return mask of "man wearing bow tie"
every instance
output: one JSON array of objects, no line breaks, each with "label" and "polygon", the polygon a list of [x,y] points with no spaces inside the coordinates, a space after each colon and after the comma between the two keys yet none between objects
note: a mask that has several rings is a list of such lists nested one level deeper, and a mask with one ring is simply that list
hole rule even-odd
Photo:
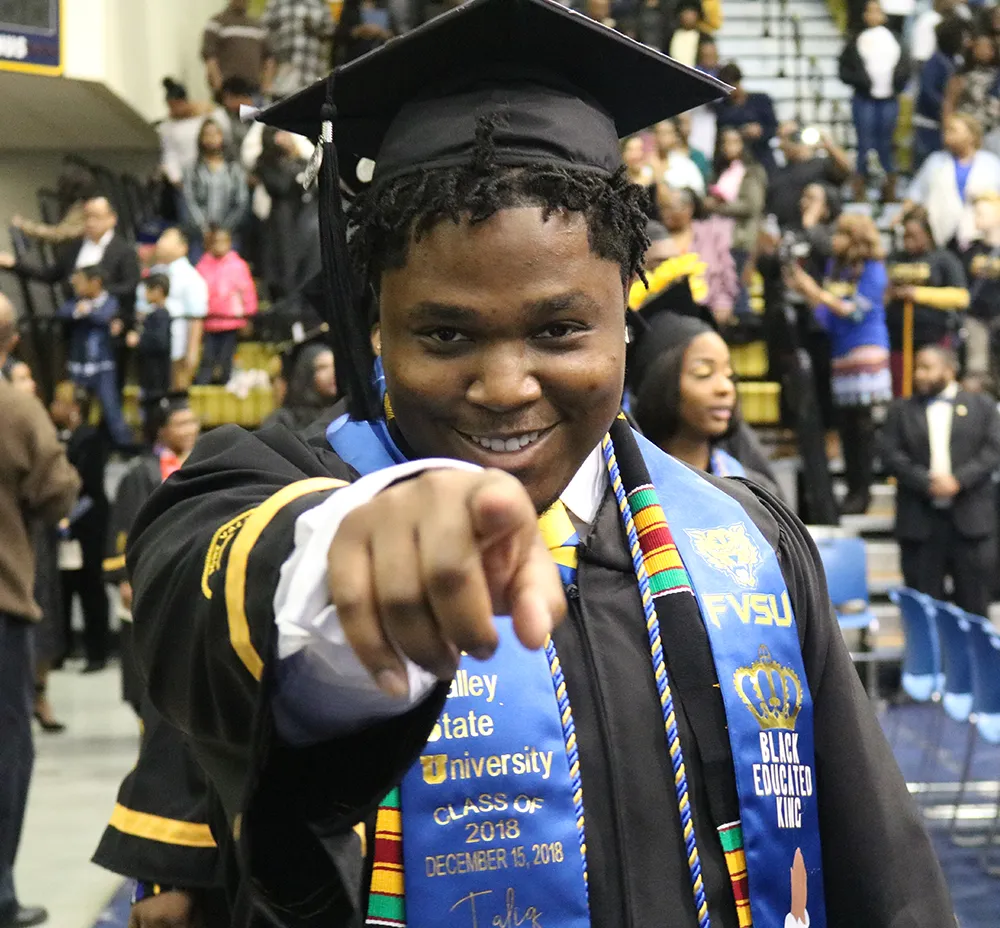
[{"label": "man wearing bow tie", "polygon": [[996,566],[995,542],[997,516],[995,475],[1000,467],[1000,414],[989,395],[964,392],[956,381],[957,360],[949,350],[931,344],[916,354],[914,370],[914,397],[893,401],[882,434],[882,456],[887,472],[897,478],[897,506],[895,534],[900,544],[903,576],[907,586],[943,600],[945,576],[952,576],[954,603],[975,614],[985,615],[990,599],[991,578]]}]

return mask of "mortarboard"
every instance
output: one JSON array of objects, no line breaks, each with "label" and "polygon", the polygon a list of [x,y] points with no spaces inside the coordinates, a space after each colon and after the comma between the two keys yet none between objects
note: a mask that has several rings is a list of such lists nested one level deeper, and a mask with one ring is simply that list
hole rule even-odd
[{"label": "mortarboard", "polygon": [[260,122],[323,141],[320,225],[325,289],[332,304],[327,314],[340,372],[344,372],[353,414],[378,415],[366,371],[359,371],[355,355],[367,357],[368,323],[356,310],[338,177],[342,165],[345,185],[357,186],[354,170],[362,158],[374,160],[373,186],[426,170],[471,164],[484,117],[492,121],[496,163],[507,166],[555,165],[613,174],[621,165],[619,139],[664,119],[721,97],[730,89],[716,79],[683,65],[551,0],[471,0],[463,5],[337,69],[329,77],[259,113]]}]

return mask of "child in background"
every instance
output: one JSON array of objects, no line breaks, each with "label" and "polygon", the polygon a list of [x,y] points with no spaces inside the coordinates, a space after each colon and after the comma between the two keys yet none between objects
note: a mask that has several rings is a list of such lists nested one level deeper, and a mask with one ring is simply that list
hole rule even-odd
[{"label": "child in background", "polygon": [[123,416],[110,328],[119,315],[119,303],[104,288],[104,271],[96,266],[78,268],[70,279],[75,296],[58,310],[57,317],[65,321],[69,331],[69,354],[68,369],[70,380],[97,397],[101,404],[105,423],[115,444],[123,448],[132,444],[132,436]]},{"label": "child in background", "polygon": [[248,318],[256,314],[258,306],[258,296],[249,266],[232,248],[232,239],[228,230],[213,226],[206,235],[206,252],[196,266],[208,285],[209,295],[208,313],[204,325],[204,335],[201,362],[196,381],[200,385],[215,383],[226,384],[230,377],[239,331],[246,326]]},{"label": "child in background", "polygon": [[129,347],[136,347],[139,358],[139,380],[143,398],[165,395],[171,388],[171,332],[172,318],[166,304],[170,289],[170,279],[163,273],[152,273],[144,280],[145,300],[148,310],[139,316],[139,332],[130,333]]}]

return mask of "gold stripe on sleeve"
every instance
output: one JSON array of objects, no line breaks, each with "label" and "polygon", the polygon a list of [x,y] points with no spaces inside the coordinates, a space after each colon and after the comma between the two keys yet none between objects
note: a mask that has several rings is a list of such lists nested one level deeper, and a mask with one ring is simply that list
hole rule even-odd
[{"label": "gold stripe on sleeve", "polygon": [[216,848],[216,843],[207,824],[174,820],[151,814],[136,811],[116,803],[108,824],[123,833],[146,840],[194,848]]},{"label": "gold stripe on sleeve", "polygon": [[309,478],[286,486],[266,500],[253,511],[232,542],[225,580],[225,598],[230,640],[233,648],[246,668],[256,680],[260,680],[263,673],[263,662],[252,643],[246,611],[246,574],[249,558],[255,545],[264,531],[278,513],[287,505],[309,494],[345,487],[347,482],[331,478]]}]

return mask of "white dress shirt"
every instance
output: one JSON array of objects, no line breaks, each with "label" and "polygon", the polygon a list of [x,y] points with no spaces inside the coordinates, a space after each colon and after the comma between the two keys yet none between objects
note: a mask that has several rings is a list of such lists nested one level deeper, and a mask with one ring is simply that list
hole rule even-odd
[{"label": "white dress shirt", "polygon": [[86,268],[99,265],[103,259],[107,248],[114,235],[114,229],[109,229],[97,242],[85,237],[75,260],[75,268]]},{"label": "white dress shirt", "polygon": [[[438,682],[436,677],[404,657],[410,691],[407,699],[395,699],[383,693],[362,665],[347,642],[334,606],[330,605],[327,584],[327,552],[344,517],[398,480],[429,469],[444,468],[478,471],[478,466],[450,459],[425,459],[390,467],[363,477],[299,516],[295,523],[293,551],[282,567],[273,602],[278,633],[276,654],[283,661],[305,652],[295,673],[301,683],[304,677],[322,691],[325,706],[336,706],[335,718],[325,717],[322,732],[326,738],[340,736],[406,712],[425,699]],[[589,455],[560,497],[579,528],[593,522],[608,482],[600,446]],[[301,741],[303,737],[286,721],[296,715],[296,695],[283,699],[283,688],[279,682],[274,713],[283,736],[292,742]]]},{"label": "white dress shirt", "polygon": [[[929,436],[930,454],[929,472],[933,475],[952,475],[952,464],[950,450],[952,426],[954,413],[954,400],[958,392],[958,384],[953,382],[939,394],[928,402],[926,412]],[[950,500],[936,500],[934,504],[944,507],[950,506]]]}]

